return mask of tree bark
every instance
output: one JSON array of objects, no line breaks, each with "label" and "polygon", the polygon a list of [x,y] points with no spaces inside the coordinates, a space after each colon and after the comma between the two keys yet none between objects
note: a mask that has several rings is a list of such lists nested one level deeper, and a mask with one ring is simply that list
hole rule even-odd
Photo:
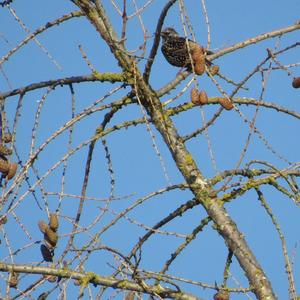
[{"label": "tree bark", "polygon": [[223,238],[227,246],[233,253],[239,262],[245,273],[254,292],[258,299],[276,299],[270,283],[262,268],[247,244],[243,236],[239,231],[235,223],[230,217],[221,203],[216,200],[212,189],[200,171],[195,162],[178,133],[172,121],[168,115],[164,110],[158,97],[149,84],[144,81],[143,77],[128,54],[126,50],[118,40],[116,35],[101,4],[93,5],[90,1],[84,0],[78,0],[74,1],[87,17],[105,41],[118,62],[123,71],[128,73],[131,78],[137,83],[132,87],[140,101],[142,103],[150,117],[152,122],[163,138],[178,168],[190,187],[197,200],[205,209],[207,213],[215,223],[217,231]]}]

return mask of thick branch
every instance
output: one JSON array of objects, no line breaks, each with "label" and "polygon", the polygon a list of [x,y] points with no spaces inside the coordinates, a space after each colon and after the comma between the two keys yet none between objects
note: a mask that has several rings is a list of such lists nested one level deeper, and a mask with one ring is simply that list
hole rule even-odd
[{"label": "thick branch", "polygon": [[96,81],[103,82],[107,81],[112,83],[117,82],[126,82],[126,77],[124,74],[112,73],[95,73],[90,75],[76,76],[69,77],[52,80],[44,81],[37,83],[30,84],[26,86],[15,89],[4,93],[0,93],[0,101],[3,99],[20,94],[23,94],[30,91],[46,87],[55,87],[59,85],[61,86],[65,85],[69,85],[75,83],[88,82],[92,82]]},{"label": "thick branch", "polygon": [[[132,65],[130,57],[126,53],[126,51],[120,51],[120,45],[112,39],[112,34],[113,30],[102,7],[96,8],[91,5],[87,0],[74,1],[86,14],[90,21],[97,29],[108,45],[124,71],[132,72],[132,76],[135,80],[137,86],[133,86],[140,101],[144,105],[156,128],[160,133],[169,149],[178,168],[189,185],[196,199],[206,210],[208,214],[215,223],[218,231],[224,239],[228,247],[234,254],[243,268],[250,283],[254,287],[254,292],[259,299],[276,299],[271,286],[267,278],[252,252],[249,248],[243,236],[220,202],[210,196],[212,189],[198,168],[192,156],[188,151],[185,146],[168,114],[163,109],[160,100],[150,86],[144,81],[142,76],[139,71]],[[112,45],[113,41],[116,44]]]},{"label": "thick branch", "polygon": [[283,28],[273,31],[262,34],[252,38],[246,40],[226,48],[211,55],[207,56],[208,60],[212,61],[213,60],[217,58],[226,54],[245,47],[249,46],[249,45],[257,43],[266,39],[273,38],[284,34],[290,32],[300,29],[300,25],[298,22],[297,24],[289,26],[290,27]]},{"label": "thick branch", "polygon": [[[238,105],[248,105],[264,107],[270,109],[287,114],[298,119],[300,119],[300,113],[290,110],[285,107],[276,104],[276,103],[258,100],[253,98],[240,97],[231,98],[232,102]],[[170,108],[166,111],[170,114],[168,115],[173,115],[178,114],[184,111],[186,111],[194,107],[196,105],[191,102],[186,102],[188,103],[181,104],[175,107]],[[221,98],[219,97],[209,97],[208,99],[208,103],[204,105],[216,104],[219,104]]]},{"label": "thick branch", "polygon": [[121,280],[108,277],[101,276],[91,272],[77,272],[73,270],[69,269],[61,269],[46,267],[38,267],[30,265],[12,264],[8,264],[0,263],[0,271],[8,272],[51,275],[60,278],[66,278],[70,279],[79,280],[83,286],[90,283],[96,285],[100,285],[113,288],[114,289],[118,289],[134,291],[162,297],[163,298],[168,298],[184,300],[201,300],[201,299],[192,295],[176,290],[160,287],[162,286],[154,286],[148,285],[142,287],[136,283],[128,280]]}]

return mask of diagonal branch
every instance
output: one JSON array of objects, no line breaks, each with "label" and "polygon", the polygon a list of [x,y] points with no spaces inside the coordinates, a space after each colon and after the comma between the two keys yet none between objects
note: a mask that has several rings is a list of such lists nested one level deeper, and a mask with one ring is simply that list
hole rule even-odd
[{"label": "diagonal branch", "polygon": [[271,286],[265,273],[247,244],[242,234],[221,203],[214,198],[212,188],[199,169],[178,133],[175,126],[169,116],[163,109],[160,100],[149,84],[145,82],[140,72],[136,69],[129,56],[119,43],[113,40],[113,30],[111,25],[103,8],[98,5],[97,10],[88,0],[74,1],[86,15],[92,24],[97,30],[108,45],[123,70],[129,72],[137,82],[136,89],[140,99],[152,120],[156,128],[162,136],[180,172],[185,179],[194,195],[196,200],[204,207],[208,215],[214,222],[219,233],[223,238],[227,246],[234,254],[245,272],[248,279],[253,288],[258,299],[276,299]]},{"label": "diagonal branch", "polygon": [[280,36],[286,33],[288,33],[300,29],[300,24],[298,23],[293,25],[273,31],[258,35],[258,36],[251,38],[226,48],[211,55],[207,57],[210,61],[229,53],[234,51],[248,46],[257,43],[266,39],[273,38],[277,36]]},{"label": "diagonal branch", "polygon": [[30,40],[34,39],[37,35],[54,26],[55,26],[59,25],[68,20],[75,17],[81,17],[83,13],[76,11],[74,11],[59,18],[53,21],[48,22],[44,25],[29,35],[23,40],[14,48],[7,53],[6,55],[1,58],[0,62],[0,66],[6,61],[23,46],[27,44]]},{"label": "diagonal branch", "polygon": [[160,35],[164,20],[168,12],[168,11],[171,7],[177,0],[169,0],[169,1],[165,6],[162,11],[159,18],[155,32],[155,35],[153,45],[150,52],[147,63],[145,67],[144,73],[143,75],[145,82],[148,82],[152,65],[158,49],[160,39]]}]

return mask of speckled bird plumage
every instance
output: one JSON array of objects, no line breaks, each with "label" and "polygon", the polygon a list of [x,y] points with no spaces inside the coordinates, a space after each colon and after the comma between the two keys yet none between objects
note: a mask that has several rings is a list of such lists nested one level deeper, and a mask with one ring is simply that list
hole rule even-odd
[{"label": "speckled bird plumage", "polygon": [[[189,52],[186,39],[185,37],[180,37],[176,31],[173,28],[169,27],[164,29],[161,33],[162,39],[162,43],[161,50],[164,56],[169,63],[174,66],[179,67],[185,67],[191,71],[191,65]],[[189,46],[190,44],[190,49],[193,48],[193,45],[197,45],[194,41],[188,40]],[[208,51],[208,54],[211,54],[213,52]]]}]

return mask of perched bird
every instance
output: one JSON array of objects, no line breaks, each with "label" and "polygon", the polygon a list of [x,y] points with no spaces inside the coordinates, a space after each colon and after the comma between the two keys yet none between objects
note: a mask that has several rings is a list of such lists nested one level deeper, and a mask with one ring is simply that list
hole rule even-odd
[{"label": "perched bird", "polygon": [[[210,54],[214,53],[205,49],[196,43],[190,40],[186,40],[186,37],[180,37],[178,33],[173,29],[173,28],[169,27],[164,29],[161,33],[162,39],[162,43],[161,50],[164,56],[169,63],[174,66],[179,67],[186,67],[190,71],[192,70],[189,52],[190,51],[192,52],[195,47],[201,47],[206,54]],[[212,63],[207,60],[206,59],[206,63],[209,67]],[[186,42],[188,41],[189,45],[189,50]]]}]

